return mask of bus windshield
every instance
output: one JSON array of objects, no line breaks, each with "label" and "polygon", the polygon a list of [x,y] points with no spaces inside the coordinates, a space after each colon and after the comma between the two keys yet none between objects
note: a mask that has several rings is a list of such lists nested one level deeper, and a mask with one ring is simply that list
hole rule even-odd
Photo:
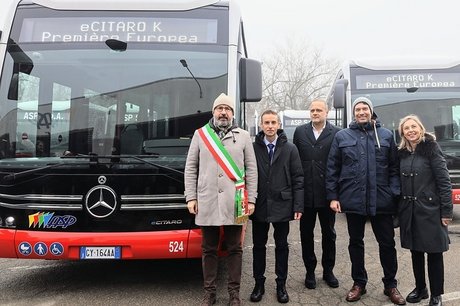
[{"label": "bus windshield", "polygon": [[[55,18],[53,10],[37,7],[32,10],[18,10],[6,55],[0,87],[0,158],[57,157],[65,155],[79,155],[96,154],[100,155],[131,154],[184,155],[190,139],[195,129],[209,120],[212,102],[218,94],[227,90],[227,47],[217,39],[217,32],[225,30],[218,27],[218,19],[227,18],[216,9],[203,20],[203,12],[187,15],[188,19],[169,16],[165,13],[154,13],[159,15],[123,12],[121,17],[117,15],[117,29],[110,21],[116,12],[90,12],[65,12],[67,18]],[[147,28],[159,30],[161,26],[162,35],[145,35]],[[95,29],[98,33],[92,39],[87,35]],[[29,15],[42,17],[29,19]]]},{"label": "bus windshield", "polygon": [[451,157],[449,163],[460,164],[455,157],[460,157],[460,71],[457,66],[450,69],[402,71],[384,71],[376,72],[361,68],[351,69],[351,101],[361,96],[366,96],[373,102],[374,110],[383,126],[394,131],[395,139],[399,143],[398,129],[399,120],[406,115],[415,114],[421,119],[427,131],[433,133],[447,156]]}]

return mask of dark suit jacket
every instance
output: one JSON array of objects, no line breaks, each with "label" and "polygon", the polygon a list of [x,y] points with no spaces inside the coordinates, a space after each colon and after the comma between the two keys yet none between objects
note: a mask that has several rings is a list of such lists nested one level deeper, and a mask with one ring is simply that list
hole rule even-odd
[{"label": "dark suit jacket", "polygon": [[256,155],[258,172],[258,193],[255,211],[250,219],[260,222],[284,222],[292,220],[294,216],[294,212],[299,212],[303,213],[304,208],[303,201],[303,174],[300,163],[299,155],[295,146],[287,141],[286,135],[282,130],[278,130],[278,137],[271,166],[270,165],[267,148],[264,142],[264,134],[262,130],[256,137],[254,144],[254,150]]},{"label": "dark suit jacket", "polygon": [[340,129],[328,122],[317,140],[315,138],[313,131],[312,123],[310,122],[296,128],[294,135],[293,142],[297,146],[299,153],[304,173],[304,205],[308,208],[318,208],[329,207],[329,202],[326,198],[326,193],[325,180],[327,165],[327,161],[330,148],[335,135]]}]

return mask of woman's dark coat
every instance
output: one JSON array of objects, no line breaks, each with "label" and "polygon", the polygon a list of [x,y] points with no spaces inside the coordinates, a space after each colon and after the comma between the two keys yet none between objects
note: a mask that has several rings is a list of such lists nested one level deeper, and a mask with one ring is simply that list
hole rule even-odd
[{"label": "woman's dark coat", "polygon": [[304,205],[308,208],[329,208],[330,201],[326,200],[326,190],[325,183],[327,160],[332,141],[339,128],[328,122],[327,123],[317,140],[313,132],[312,122],[296,127],[294,135],[293,141],[298,149],[304,173]]},{"label": "woman's dark coat", "polygon": [[447,251],[449,247],[449,240],[447,228],[441,224],[441,218],[452,218],[452,212],[451,183],[445,159],[439,146],[431,135],[425,134],[425,141],[418,144],[413,154],[406,149],[399,150],[400,162],[401,192],[401,199],[399,205],[399,214],[401,247],[421,252],[434,253]]},{"label": "woman's dark coat", "polygon": [[[327,196],[328,200],[340,200],[341,212],[372,216],[378,214],[397,214],[397,199],[400,193],[400,185],[396,144],[391,131],[380,126],[378,121],[359,126],[354,120],[348,128],[338,131],[334,138],[328,158],[326,184]],[[375,134],[374,123],[378,134]]]},{"label": "woman's dark coat", "polygon": [[288,142],[285,134],[282,130],[278,130],[278,135],[272,163],[270,166],[267,147],[263,141],[264,137],[263,131],[258,134],[253,144],[257,161],[258,173],[258,196],[256,202],[255,211],[250,219],[262,222],[283,222],[292,220],[294,216],[294,212],[299,212],[303,213],[304,209],[303,204],[303,173],[299,155],[296,146]]}]

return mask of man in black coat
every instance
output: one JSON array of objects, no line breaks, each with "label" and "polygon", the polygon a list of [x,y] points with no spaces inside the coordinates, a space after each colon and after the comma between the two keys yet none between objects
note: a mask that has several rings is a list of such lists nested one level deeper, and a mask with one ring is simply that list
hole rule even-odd
[{"label": "man in black coat", "polygon": [[286,303],[290,300],[286,290],[286,282],[288,271],[288,258],[289,250],[288,245],[289,221],[300,219],[304,210],[303,199],[303,173],[297,148],[292,144],[288,142],[285,133],[280,129],[280,119],[277,113],[270,109],[262,113],[260,123],[262,130],[256,137],[254,145],[258,169],[258,196],[256,202],[256,209],[251,218],[252,222],[253,248],[253,274],[255,281],[255,287],[250,297],[250,301],[257,302],[261,300],[265,290],[266,246],[270,224],[274,226],[275,254],[275,267],[277,291],[277,300],[281,303]]},{"label": "man in black coat", "polygon": [[310,104],[310,114],[311,122],[297,127],[294,134],[294,144],[298,147],[304,173],[304,213],[300,221],[300,230],[302,250],[302,255],[306,271],[305,286],[310,289],[316,288],[315,269],[317,265],[317,260],[314,250],[314,231],[317,217],[318,215],[321,228],[322,238],[322,255],[323,279],[331,288],[337,288],[339,283],[333,272],[336,256],[336,246],[335,213],[330,209],[328,199],[327,201],[325,183],[327,160],[329,152],[334,136],[340,129],[331,124],[327,121],[328,107],[325,101],[317,99]]}]

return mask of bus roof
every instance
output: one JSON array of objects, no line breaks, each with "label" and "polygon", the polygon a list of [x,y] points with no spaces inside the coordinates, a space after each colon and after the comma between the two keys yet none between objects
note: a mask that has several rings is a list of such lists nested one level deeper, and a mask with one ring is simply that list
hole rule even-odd
[{"label": "bus roof", "polygon": [[79,1],[71,0],[33,0],[34,3],[54,9],[69,10],[187,10],[218,3],[221,0],[128,0],[77,0]]},{"label": "bus roof", "polygon": [[460,58],[444,57],[392,57],[388,57],[372,58],[363,58],[359,59],[351,60],[346,63],[351,67],[357,67],[355,66],[376,70],[385,70],[408,69],[420,69],[443,68],[449,68],[455,66],[460,65]]}]

